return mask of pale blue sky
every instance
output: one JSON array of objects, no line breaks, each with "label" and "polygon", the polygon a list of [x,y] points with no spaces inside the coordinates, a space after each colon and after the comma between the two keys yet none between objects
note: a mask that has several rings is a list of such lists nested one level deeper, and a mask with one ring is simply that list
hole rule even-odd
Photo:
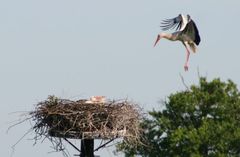
[{"label": "pale blue sky", "polygon": [[[33,109],[33,105],[53,94],[60,97],[73,99],[84,98],[94,95],[104,95],[111,99],[128,98],[140,104],[146,110],[162,107],[156,102],[166,98],[170,93],[185,89],[178,74],[184,76],[186,84],[198,83],[197,69],[199,68],[200,74],[210,79],[219,77],[225,80],[229,78],[240,85],[239,62],[240,54],[239,50],[240,22],[239,18],[240,12],[240,0],[223,1],[215,0],[208,1],[172,0],[164,1],[154,0],[150,1],[138,0],[126,0],[116,1],[110,0],[92,1],[74,0],[70,1],[62,0],[20,0],[10,0],[6,1],[0,0],[0,96],[1,100],[0,121],[0,136],[1,156],[10,156],[12,146],[30,127],[29,122],[18,126],[6,134],[10,122],[18,118],[18,114],[8,114],[17,111],[29,111]],[[159,26],[162,19],[174,17],[180,13],[189,14],[198,26],[202,40],[197,53],[190,56],[189,72],[184,72],[183,66],[186,53],[184,47],[180,42],[160,41],[156,48],[152,48],[157,35],[161,31]],[[34,135],[29,135],[17,145],[14,156],[57,157],[59,153],[46,153],[51,151],[51,144],[47,141],[32,147],[33,141],[27,140]],[[105,157],[111,157],[112,148],[95,153]]]}]

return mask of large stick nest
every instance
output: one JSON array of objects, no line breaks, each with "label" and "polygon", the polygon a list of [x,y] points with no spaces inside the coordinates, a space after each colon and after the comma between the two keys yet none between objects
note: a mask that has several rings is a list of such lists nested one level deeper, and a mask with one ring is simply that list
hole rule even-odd
[{"label": "large stick nest", "polygon": [[53,96],[49,96],[47,100],[37,104],[35,111],[29,113],[35,123],[33,128],[36,133],[39,136],[67,138],[80,139],[111,139],[121,137],[127,142],[137,142],[140,138],[140,134],[141,130],[139,125],[142,116],[140,113],[140,109],[137,105],[126,100],[120,101],[112,101],[110,100],[103,103],[85,103],[88,101],[84,100],[73,101],[65,99],[61,99]]}]

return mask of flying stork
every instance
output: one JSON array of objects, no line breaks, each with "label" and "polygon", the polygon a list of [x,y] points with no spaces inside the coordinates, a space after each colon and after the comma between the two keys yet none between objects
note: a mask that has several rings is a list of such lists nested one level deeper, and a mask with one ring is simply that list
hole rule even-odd
[{"label": "flying stork", "polygon": [[196,45],[200,45],[199,44],[201,40],[200,38],[198,29],[195,23],[191,18],[189,15],[185,16],[181,14],[180,13],[177,17],[170,19],[163,20],[161,24],[162,24],[162,30],[165,31],[167,30],[176,28],[176,32],[172,33],[162,33],[158,34],[157,38],[155,42],[154,47],[155,47],[158,42],[161,38],[165,38],[172,41],[181,41],[185,47],[187,51],[186,61],[184,65],[184,70],[187,71],[188,69],[188,62],[190,54],[190,52],[189,48],[194,52],[196,52]]}]

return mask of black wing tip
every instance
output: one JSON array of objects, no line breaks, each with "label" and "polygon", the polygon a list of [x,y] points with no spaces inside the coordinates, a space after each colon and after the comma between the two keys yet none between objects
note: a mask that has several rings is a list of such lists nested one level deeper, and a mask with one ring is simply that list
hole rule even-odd
[{"label": "black wing tip", "polygon": [[199,45],[201,41],[199,34],[197,34],[194,41],[196,44],[197,45]]},{"label": "black wing tip", "polygon": [[199,36],[199,31],[194,21],[191,19],[192,22],[194,27],[195,34],[195,38],[194,43],[195,41],[196,45],[199,45],[201,41],[200,34]]}]

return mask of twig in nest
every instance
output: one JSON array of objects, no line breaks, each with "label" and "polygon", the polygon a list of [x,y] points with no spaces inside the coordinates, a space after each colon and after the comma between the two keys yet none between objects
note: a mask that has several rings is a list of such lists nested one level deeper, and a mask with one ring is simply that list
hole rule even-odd
[{"label": "twig in nest", "polygon": [[33,117],[29,117],[27,118],[26,118],[22,120],[19,119],[18,122],[17,122],[14,124],[8,127],[7,131],[5,132],[7,133],[14,127],[22,123],[31,119]]},{"label": "twig in nest", "polygon": [[31,129],[29,129],[17,142],[13,145],[12,145],[11,149],[12,148],[11,156],[13,156],[13,153],[14,155],[16,145],[28,134],[33,130]]}]

